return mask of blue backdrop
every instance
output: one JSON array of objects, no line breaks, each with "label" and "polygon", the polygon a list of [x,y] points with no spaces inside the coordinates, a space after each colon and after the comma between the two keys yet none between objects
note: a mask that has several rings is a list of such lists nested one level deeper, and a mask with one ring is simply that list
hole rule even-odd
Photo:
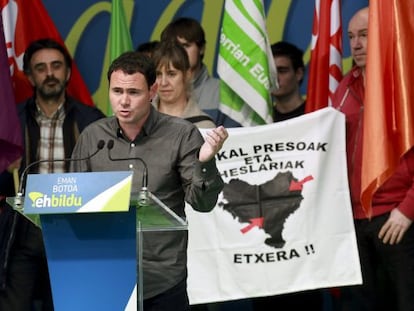
[{"label": "blue backdrop", "polygon": [[[104,62],[108,47],[108,41],[111,1],[83,0],[60,1],[52,0],[42,0],[45,6],[67,45],[72,52],[82,75],[95,101],[106,100],[107,87],[105,79],[108,64]],[[224,0],[205,1],[197,0],[152,0],[122,0],[130,27],[131,36],[135,47],[144,42],[157,39],[162,30],[175,16],[190,16],[200,21],[206,33],[207,43],[205,62],[211,73],[216,76],[217,39],[219,35],[221,14],[223,9]],[[295,44],[305,52],[305,64],[309,63],[314,1],[292,0],[265,0],[265,5],[267,16],[267,27],[271,44],[280,40],[285,40]],[[344,52],[344,71],[349,70],[350,62],[347,35],[347,26],[350,18],[356,10],[368,4],[368,0],[342,0],[342,9]],[[301,88],[302,94],[306,94],[307,74]]]}]

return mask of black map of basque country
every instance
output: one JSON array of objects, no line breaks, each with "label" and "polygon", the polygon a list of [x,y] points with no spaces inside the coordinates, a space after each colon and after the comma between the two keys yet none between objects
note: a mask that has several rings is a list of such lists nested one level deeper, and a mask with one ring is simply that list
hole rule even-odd
[{"label": "black map of basque country", "polygon": [[240,230],[244,234],[256,226],[263,229],[270,237],[265,240],[265,244],[275,248],[282,248],[285,244],[282,234],[285,222],[289,216],[299,208],[302,200],[303,200],[302,191],[304,183],[313,179],[313,177],[309,176],[299,181],[293,177],[292,172],[283,172],[276,175],[272,180],[260,185],[251,185],[244,181],[237,179],[232,179],[224,186],[223,193],[223,201],[218,204],[241,223],[248,223],[248,225]]}]

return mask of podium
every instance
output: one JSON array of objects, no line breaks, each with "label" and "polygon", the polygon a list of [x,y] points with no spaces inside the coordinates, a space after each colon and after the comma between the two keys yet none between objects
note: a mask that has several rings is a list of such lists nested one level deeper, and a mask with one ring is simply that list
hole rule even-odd
[{"label": "podium", "polygon": [[147,231],[170,230],[187,230],[187,223],[174,213],[151,193],[144,189],[137,193],[131,193],[132,172],[128,171],[114,172],[73,173],[55,174],[38,174],[28,175],[25,198],[7,198],[8,203],[42,229],[47,258],[55,310],[138,310],[142,310],[143,293],[142,278],[142,232]]}]

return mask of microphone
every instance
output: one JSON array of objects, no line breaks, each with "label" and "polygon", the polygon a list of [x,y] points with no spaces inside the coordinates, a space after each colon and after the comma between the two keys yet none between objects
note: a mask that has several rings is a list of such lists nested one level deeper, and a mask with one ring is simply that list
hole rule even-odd
[{"label": "microphone", "polygon": [[96,155],[99,151],[103,149],[105,145],[105,141],[103,140],[99,140],[97,146],[97,150],[90,155],[85,157],[76,159],[72,158],[54,159],[52,160],[46,159],[35,161],[26,166],[22,173],[21,172],[19,188],[17,194],[15,198],[15,204],[17,205],[21,205],[24,192],[23,186],[25,183],[25,179],[30,169],[35,166],[45,162],[63,162],[80,161],[87,160],[91,158]]},{"label": "microphone", "polygon": [[142,164],[144,168],[143,172],[142,187],[139,196],[139,200],[140,204],[147,204],[149,199],[148,194],[148,168],[145,162],[142,158],[138,157],[120,158],[113,158],[111,155],[111,150],[113,149],[114,145],[114,139],[113,141],[112,139],[108,141],[107,146],[108,152],[108,156],[111,161],[120,161],[135,160],[139,160]]}]

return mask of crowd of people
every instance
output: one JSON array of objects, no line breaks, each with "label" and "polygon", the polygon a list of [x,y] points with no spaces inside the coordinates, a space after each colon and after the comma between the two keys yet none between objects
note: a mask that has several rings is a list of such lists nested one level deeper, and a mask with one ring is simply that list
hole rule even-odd
[{"label": "crowd of people", "polygon": [[[4,197],[15,195],[12,172],[40,160],[48,160],[32,167],[30,173],[114,171],[130,169],[132,163],[111,161],[100,153],[88,161],[52,162],[56,159],[88,157],[94,150],[99,139],[114,140],[113,155],[143,158],[150,171],[157,172],[149,180],[148,188],[178,215],[184,217],[184,205],[187,201],[196,211],[207,212],[212,211],[223,188],[223,182],[214,159],[228,136],[227,128],[241,126],[219,110],[219,80],[211,76],[203,62],[206,43],[204,31],[197,20],[185,17],[176,19],[166,26],[159,40],[141,44],[136,50],[123,53],[111,63],[107,75],[109,83],[109,98],[114,116],[107,117],[98,109],[81,103],[67,95],[66,87],[71,75],[71,58],[65,47],[51,39],[42,39],[31,43],[24,53],[24,71],[33,88],[33,96],[17,106],[24,142],[24,153],[0,175],[1,214],[0,265],[0,310],[53,310],[53,302],[41,230],[16,212],[5,202]],[[361,183],[363,117],[369,9],[365,8],[355,13],[348,24],[348,34],[354,66],[338,85],[332,105],[346,115],[346,134],[349,183],[356,235],[364,284],[340,288],[339,302],[335,304],[338,311],[357,310],[414,310],[414,230],[411,225],[414,213],[414,149],[405,154],[395,172],[372,196],[372,216],[364,213],[360,200]],[[226,305],[221,303],[190,306],[186,288],[188,231],[171,232],[148,232],[144,234],[143,266],[144,270],[144,310],[219,310]],[[279,88],[272,93],[274,122],[280,122],[304,115],[306,102],[299,89],[306,72],[302,50],[290,42],[280,41],[271,46],[274,62],[277,69]],[[333,299],[327,289],[316,289],[302,292],[250,299],[245,310],[289,310],[302,309],[305,304],[307,310],[326,310],[326,299]],[[142,172],[134,168],[133,183],[136,187],[142,178]],[[204,137],[200,134],[199,128],[208,129]]]}]

